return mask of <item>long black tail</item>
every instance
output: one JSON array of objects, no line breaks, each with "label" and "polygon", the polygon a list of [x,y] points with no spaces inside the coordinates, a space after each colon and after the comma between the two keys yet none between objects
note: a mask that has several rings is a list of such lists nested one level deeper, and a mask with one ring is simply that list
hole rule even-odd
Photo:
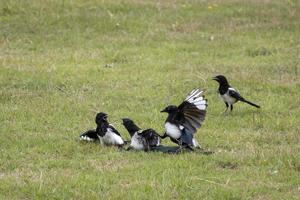
[{"label": "long black tail", "polygon": [[244,99],[242,100],[241,101],[246,103],[257,108],[260,108],[260,106],[251,102]]}]

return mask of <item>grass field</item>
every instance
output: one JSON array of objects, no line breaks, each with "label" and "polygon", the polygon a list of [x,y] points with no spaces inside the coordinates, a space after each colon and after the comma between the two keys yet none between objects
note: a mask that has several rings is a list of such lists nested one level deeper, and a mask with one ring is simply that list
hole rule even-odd
[{"label": "grass field", "polygon": [[[251,0],[247,1],[165,0],[116,0],[86,0],[65,1],[61,0],[31,1],[6,0],[0,2],[0,193],[0,199],[287,199],[300,199],[300,30],[300,2],[296,0]],[[143,128],[151,127],[162,133],[166,115],[158,112],[167,105],[180,103],[190,90],[197,87],[205,89],[209,105],[206,121],[196,136],[203,147],[213,150],[215,154],[209,156],[195,153],[174,155],[156,153],[128,152],[93,144],[80,143],[77,139],[80,133],[95,126],[94,121],[95,111],[109,112],[110,120],[126,139],[130,137],[121,124],[121,117],[130,117]],[[263,107],[259,110],[242,103],[236,104],[233,112],[227,115],[222,114],[225,107],[217,95],[217,83],[210,79],[216,74],[224,74],[245,97]],[[164,144],[171,145],[169,141],[165,139]]]}]

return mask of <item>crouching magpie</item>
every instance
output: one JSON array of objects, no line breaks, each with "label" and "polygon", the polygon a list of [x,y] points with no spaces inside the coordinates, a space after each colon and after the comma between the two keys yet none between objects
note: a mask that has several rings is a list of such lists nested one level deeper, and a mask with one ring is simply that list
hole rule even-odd
[{"label": "crouching magpie", "polygon": [[131,142],[129,148],[128,146],[128,150],[132,149],[137,150],[149,151],[153,149],[152,148],[160,145],[161,139],[160,141],[160,136],[157,134],[155,130],[151,129],[149,129],[143,130],[136,125],[131,119],[127,118],[124,118],[122,119],[124,127],[126,128],[129,133],[131,137]]},{"label": "crouching magpie", "polygon": [[219,86],[218,91],[226,106],[226,108],[225,112],[227,111],[229,106],[231,111],[233,110],[233,104],[239,101],[244,102],[248,104],[257,108],[260,108],[260,106],[253,103],[247,100],[240,95],[234,88],[230,86],[225,76],[221,75],[217,75],[219,76],[213,77],[213,80],[217,81],[219,84]]},{"label": "crouching magpie", "polygon": [[106,113],[101,112],[96,115],[95,121],[98,127],[94,130],[90,130],[80,135],[80,139],[82,140],[91,141],[96,141],[96,135],[99,139],[101,144],[104,145],[112,145],[122,147],[125,143],[120,134],[112,125],[108,122]]},{"label": "crouching magpie", "polygon": [[196,89],[192,91],[186,98],[178,107],[174,105],[167,106],[162,112],[168,113],[168,116],[165,122],[165,134],[160,138],[170,137],[171,141],[178,144],[180,148],[185,147],[190,150],[193,150],[193,147],[200,147],[194,136],[198,128],[200,128],[205,118],[206,114],[207,105],[207,101],[203,95],[204,91]]}]

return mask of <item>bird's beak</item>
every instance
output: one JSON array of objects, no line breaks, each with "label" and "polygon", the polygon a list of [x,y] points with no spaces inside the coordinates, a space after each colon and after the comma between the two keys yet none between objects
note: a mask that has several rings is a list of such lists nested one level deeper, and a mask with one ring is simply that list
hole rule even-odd
[{"label": "bird's beak", "polygon": [[213,77],[212,80],[218,81],[218,78],[217,77]]},{"label": "bird's beak", "polygon": [[125,118],[122,118],[122,123],[120,124],[124,125],[125,121]]},{"label": "bird's beak", "polygon": [[161,113],[166,112],[166,109],[164,109],[160,111]]}]

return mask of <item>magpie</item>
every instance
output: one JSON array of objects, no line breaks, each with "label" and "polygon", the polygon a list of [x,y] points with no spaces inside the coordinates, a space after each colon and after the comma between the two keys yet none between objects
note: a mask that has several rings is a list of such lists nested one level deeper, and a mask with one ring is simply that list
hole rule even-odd
[{"label": "magpie", "polygon": [[206,116],[207,102],[204,95],[203,96],[204,90],[194,89],[190,93],[186,98],[179,106],[171,105],[168,106],[160,112],[165,112],[169,114],[165,122],[165,134],[160,138],[170,137],[171,141],[179,145],[180,149],[183,147],[193,151],[193,147],[200,148],[198,143],[194,137],[194,135],[199,127],[200,128]]},{"label": "magpie", "polygon": [[244,102],[248,104],[257,108],[260,108],[260,106],[247,100],[240,95],[237,91],[237,90],[230,86],[225,76],[221,75],[219,75],[212,78],[219,83],[219,86],[218,91],[220,95],[226,106],[226,108],[225,113],[228,109],[229,106],[231,111],[233,110],[233,104],[239,101]]},{"label": "magpie", "polygon": [[137,150],[149,151],[152,150],[153,147],[160,146],[161,140],[159,135],[155,130],[151,129],[149,129],[143,130],[136,125],[131,119],[127,118],[123,118],[122,120],[124,126],[130,134],[131,138],[130,147],[129,145],[128,150],[132,149]]},{"label": "magpie", "polygon": [[108,123],[107,116],[109,116],[105,113],[101,112],[96,115],[95,121],[98,127],[94,130],[90,130],[80,135],[80,139],[83,140],[92,141],[96,141],[96,134],[100,141],[101,145],[112,145],[122,147],[125,143],[120,134],[114,127],[114,126]]}]

